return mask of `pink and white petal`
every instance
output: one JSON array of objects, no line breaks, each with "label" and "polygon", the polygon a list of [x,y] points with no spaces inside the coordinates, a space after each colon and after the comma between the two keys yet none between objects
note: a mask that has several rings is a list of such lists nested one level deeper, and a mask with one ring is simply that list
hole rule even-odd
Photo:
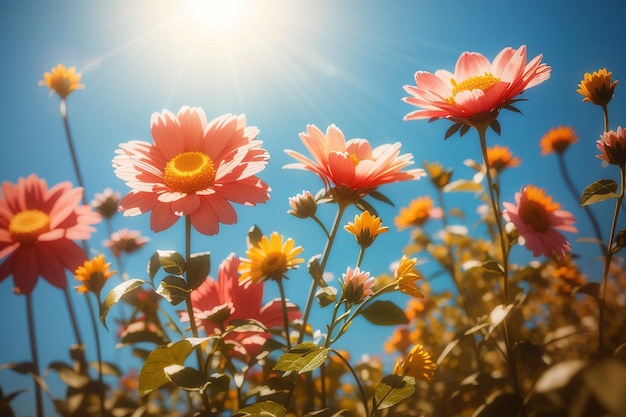
[{"label": "pink and white petal", "polygon": [[[448,97],[452,95],[450,80],[454,77],[452,73],[438,75],[423,71],[418,71],[415,75],[416,87],[421,90],[424,90],[438,97]],[[442,78],[442,76],[448,76],[448,78]],[[447,82],[443,80],[448,80]]]},{"label": "pink and white petal", "polygon": [[181,192],[173,191],[165,190],[167,191],[162,191],[157,193],[157,200],[162,203],[172,203],[187,198],[190,194],[185,193]]},{"label": "pink and white petal", "polygon": [[0,260],[11,255],[12,254],[20,247],[19,243],[6,242],[2,242],[1,244],[0,242]]},{"label": "pink and white petal", "polygon": [[124,212],[124,216],[132,216],[145,213],[153,209],[158,203],[157,197],[154,193],[142,192],[133,190],[123,197],[119,205],[119,209]]},{"label": "pink and white petal", "polygon": [[238,122],[237,117],[230,114],[225,114],[210,121],[205,129],[203,148],[206,153],[215,161],[221,161],[224,156],[240,145],[243,137],[243,132],[237,130]]},{"label": "pink and white petal", "polygon": [[[274,299],[263,306],[260,311],[258,318],[267,328],[278,327],[283,325],[282,303],[280,299]],[[287,300],[287,314],[289,322],[293,322],[300,319],[302,315],[297,305],[292,303]]]},{"label": "pink and white petal", "polygon": [[203,150],[205,139],[204,137],[205,129],[208,123],[204,111],[200,108],[194,107],[182,106],[177,115],[178,122],[180,126],[180,132],[183,143],[183,152]]},{"label": "pink and white petal", "polygon": [[210,204],[203,203],[196,212],[192,213],[190,217],[192,225],[199,233],[206,235],[214,235],[218,233],[219,229],[219,220],[217,215],[212,208]]},{"label": "pink and white petal", "polygon": [[346,145],[345,136],[341,130],[334,124],[332,124],[327,128],[325,137],[324,146],[325,153],[327,154],[333,151],[342,152],[346,151]]},{"label": "pink and white petal", "polygon": [[170,207],[170,204],[163,203],[159,203],[152,208],[152,212],[150,218],[150,226],[152,231],[156,232],[160,232],[167,229],[177,222],[180,217],[174,214]]},{"label": "pink and white petal", "polygon": [[[4,261],[0,263],[0,282],[1,282],[8,277],[8,276],[13,274],[14,266],[14,256],[8,256]],[[0,260],[1,259],[5,258],[2,256],[0,256]]]},{"label": "pink and white petal", "polygon": [[333,152],[329,156],[329,177],[336,186],[347,185],[348,187],[352,187],[355,175],[355,166],[351,158],[344,153]]},{"label": "pink and white petal", "polygon": [[499,52],[492,62],[491,67],[490,73],[497,77],[502,78],[502,74],[504,73],[506,68],[515,54],[519,54],[523,49],[525,57],[525,45],[516,50],[510,47],[506,47]]},{"label": "pink and white petal", "polygon": [[256,177],[250,177],[233,183],[227,184],[222,187],[221,184],[215,186],[214,192],[225,199],[235,203],[247,205],[249,206],[266,202],[269,198],[269,193],[271,189],[266,183]]},{"label": "pink and white petal", "polygon": [[458,83],[462,82],[471,77],[479,75],[483,75],[491,70],[491,64],[485,56],[476,52],[463,52],[457,61],[455,68],[455,78]]},{"label": "pink and white petal", "polygon": [[195,194],[187,194],[184,198],[171,202],[170,209],[178,216],[184,216],[189,215],[196,211],[199,207],[201,202],[201,197]]},{"label": "pink and white petal", "polygon": [[356,138],[347,141],[345,146],[346,150],[349,154],[354,154],[358,160],[369,159],[374,159],[371,145],[366,139]]},{"label": "pink and white petal", "polygon": [[176,116],[168,110],[164,110],[160,113],[156,112],[151,115],[150,126],[151,133],[155,147],[161,152],[165,159],[169,160],[184,151],[181,128]]}]

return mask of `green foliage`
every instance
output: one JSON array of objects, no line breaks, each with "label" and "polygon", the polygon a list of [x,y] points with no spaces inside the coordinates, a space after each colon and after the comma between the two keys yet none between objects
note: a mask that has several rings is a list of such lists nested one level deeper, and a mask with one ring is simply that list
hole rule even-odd
[{"label": "green foliage", "polygon": [[617,198],[618,194],[616,192],[618,186],[615,181],[608,179],[601,179],[591,184],[585,188],[581,196],[580,203],[581,207],[601,202],[610,198]]},{"label": "green foliage", "polygon": [[317,368],[323,364],[328,355],[329,349],[324,347],[321,347],[311,342],[305,342],[295,346],[282,355],[278,360],[274,368],[276,370],[287,372],[293,371],[299,373],[309,372]]},{"label": "green foliage", "polygon": [[230,417],[264,417],[262,416],[271,417],[283,417],[287,411],[285,407],[275,402],[271,401],[264,401],[243,408],[233,413]]},{"label": "green foliage", "polygon": [[100,320],[104,327],[108,329],[106,322],[106,318],[112,306],[116,304],[123,296],[129,293],[139,287],[145,283],[143,280],[137,279],[132,279],[123,282],[112,289],[101,304],[100,307]]},{"label": "green foliage", "polygon": [[210,252],[200,253],[192,254],[186,266],[186,279],[188,287],[191,290],[198,288],[206,279],[209,274],[211,266],[210,256]]},{"label": "green foliage", "polygon": [[172,275],[167,275],[161,282],[159,286],[156,290],[157,294],[159,294],[173,305],[176,305],[186,300],[191,291],[184,279],[178,276]]},{"label": "green foliage", "polygon": [[383,300],[385,301],[377,300],[370,304],[361,311],[361,313],[370,323],[378,325],[394,325],[407,324],[408,320],[403,310],[391,301]]},{"label": "green foliage", "polygon": [[169,250],[157,250],[159,258],[159,262],[164,271],[169,274],[176,275],[183,275],[186,267],[185,260],[182,255],[181,255],[175,251]]},{"label": "green foliage", "polygon": [[373,402],[373,408],[376,410],[380,410],[394,406],[412,395],[415,390],[415,379],[409,376],[387,375],[380,382],[376,387]]}]

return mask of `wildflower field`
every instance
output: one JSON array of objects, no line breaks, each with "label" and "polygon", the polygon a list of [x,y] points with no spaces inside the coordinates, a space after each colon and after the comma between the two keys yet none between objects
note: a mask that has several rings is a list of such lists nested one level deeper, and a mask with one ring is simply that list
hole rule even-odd
[{"label": "wildflower field", "polygon": [[[0,355],[0,416],[124,417],[295,416],[547,417],[626,416],[626,119],[626,98],[619,80],[626,77],[623,31],[598,19],[603,8],[577,7],[565,21],[559,3],[533,8],[533,1],[508,13],[447,1],[436,6],[406,1],[391,5],[363,2],[300,4],[285,1],[213,0],[92,4],[64,0],[38,10],[48,19],[34,18],[35,6],[8,2],[0,7],[5,35],[0,43],[10,62],[4,71],[18,73],[8,87],[0,160],[0,312],[5,322]],[[606,10],[626,11],[622,3],[606,1]],[[460,16],[446,15],[453,5]]]}]

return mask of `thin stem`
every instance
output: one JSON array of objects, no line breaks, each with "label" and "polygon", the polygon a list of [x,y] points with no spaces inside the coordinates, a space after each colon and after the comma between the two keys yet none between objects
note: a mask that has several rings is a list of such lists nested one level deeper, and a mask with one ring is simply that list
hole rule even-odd
[{"label": "thin stem", "polygon": [[[563,153],[557,153],[557,157],[559,165],[560,170],[563,178],[569,190],[576,202],[580,201],[580,196],[570,176],[565,163]],[[600,243],[601,250],[603,255],[606,255],[606,248],[604,245],[602,235],[598,221],[594,214],[589,206],[584,206],[583,208],[591,223],[595,233],[596,238]]]},{"label": "thin stem", "polygon": [[283,322],[285,333],[286,340],[288,349],[291,349],[291,343],[289,327],[289,323],[287,307],[286,302],[287,302],[285,294],[284,286],[282,281],[282,277],[276,280],[279,290],[281,299]]},{"label": "thin stem", "polygon": [[70,289],[66,286],[64,290],[65,297],[72,326],[76,339],[76,343],[82,346],[83,344],[82,338],[79,329],[70,294]]},{"label": "thin stem", "polygon": [[[36,337],[35,332],[34,315],[32,303],[31,294],[27,294],[27,312],[29,328],[29,337],[34,370],[36,376],[39,377],[40,372],[38,355]],[[37,417],[44,417],[43,409],[42,390],[36,378],[35,380],[36,413]]]},{"label": "thin stem", "polygon": [[[346,207],[343,203],[339,203],[337,213],[323,253],[320,267],[322,271],[324,271],[340,222]],[[298,344],[303,341],[306,328],[317,288],[317,284],[316,280],[312,280],[311,288],[310,288],[302,321],[302,325],[298,340]]]},{"label": "thin stem", "polygon": [[334,353],[343,361],[352,375],[357,385],[363,406],[364,406],[366,416],[369,416],[370,413],[365,392],[360,380],[354,369],[352,367],[347,359],[339,352],[333,349],[329,349]]},{"label": "thin stem", "polygon": [[365,251],[362,246],[361,248],[357,259],[356,267],[360,267],[361,264],[364,256]]},{"label": "thin stem", "polygon": [[[187,264],[191,256],[191,223],[190,216],[186,214],[185,219],[185,260]],[[199,334],[195,319],[193,307],[191,300],[191,291],[185,299],[190,322],[191,331],[194,338],[197,338]],[[196,353],[200,374],[205,375],[204,364],[202,348],[201,344],[197,344],[194,349]],[[210,411],[210,405],[206,389],[202,392],[203,406],[204,410],[208,412]]]},{"label": "thin stem", "polygon": [[606,253],[605,261],[603,270],[603,274],[601,290],[601,295],[599,301],[599,355],[600,357],[604,356],[605,345],[604,340],[606,301],[606,291],[610,267],[612,260],[613,251],[612,249],[617,222],[619,215],[620,208],[622,204],[625,193],[626,171],[626,164],[622,164],[620,167],[620,192],[618,196],[612,221]]},{"label": "thin stem", "polygon": [[65,131],[69,149],[77,180],[80,187],[83,188],[82,201],[84,205],[88,205],[86,197],[86,193],[83,179],[81,173],[76,152],[75,149],[69,125],[65,103],[65,100],[61,100],[61,113],[64,124]]},{"label": "thin stem", "polygon": [[608,132],[609,130],[609,120],[608,109],[606,104],[603,104],[602,106],[604,121],[604,132]]},{"label": "thin stem", "polygon": [[97,321],[96,317],[89,293],[85,294],[87,300],[88,308],[93,329],[94,329],[94,334],[96,346],[96,350],[98,365],[98,380],[99,386],[98,390],[99,398],[100,405],[101,415],[104,415],[105,406],[104,395],[103,373],[102,368],[102,359],[101,348],[98,329]]}]

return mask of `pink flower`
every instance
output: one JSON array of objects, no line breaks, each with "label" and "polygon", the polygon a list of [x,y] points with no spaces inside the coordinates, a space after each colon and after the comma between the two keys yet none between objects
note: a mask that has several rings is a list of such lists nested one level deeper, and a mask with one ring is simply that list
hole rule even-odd
[{"label": "pink flower", "polygon": [[183,106],[176,115],[167,110],[152,115],[151,122],[152,144],[139,141],[132,141],[121,145],[113,162],[117,176],[125,181],[132,190],[121,200],[120,207],[125,216],[132,216],[152,211],[150,220],[151,228],[155,233],[171,227],[181,216],[190,216],[191,223],[201,234],[210,235],[218,233],[219,224],[233,224],[238,220],[232,202],[251,206],[269,200],[270,187],[254,175],[267,165],[269,156],[256,138],[259,130],[255,127],[246,127],[245,116],[222,115],[208,123],[202,109]]},{"label": "pink flower", "polygon": [[104,242],[104,246],[110,249],[115,257],[119,257],[123,253],[129,254],[135,252],[145,245],[149,240],[147,237],[141,236],[141,232],[137,230],[129,230],[128,228],[124,228],[111,234],[110,239]]},{"label": "pink flower", "polygon": [[421,109],[405,115],[404,120],[445,118],[466,125],[473,125],[493,122],[502,108],[512,104],[515,97],[524,91],[541,83],[550,77],[550,67],[541,62],[542,56],[537,56],[526,64],[526,46],[522,46],[517,50],[507,47],[498,54],[492,63],[480,53],[464,52],[458,59],[454,73],[444,70],[438,70],[434,74],[424,71],[415,72],[415,86],[408,85],[403,88],[412,96],[402,100]]},{"label": "pink flower", "polygon": [[344,274],[342,274],[343,280],[343,297],[347,303],[352,304],[357,303],[374,294],[372,288],[375,280],[370,279],[370,272],[361,271],[359,267],[355,267],[353,271],[349,266]]},{"label": "pink flower", "polygon": [[364,195],[374,190],[381,185],[395,182],[418,179],[426,175],[423,169],[414,169],[403,171],[403,169],[413,164],[412,155],[408,154],[399,155],[401,146],[399,142],[392,144],[386,144],[373,148],[366,139],[351,139],[346,141],[344,135],[340,129],[333,124],[328,127],[325,135],[320,129],[313,125],[308,125],[306,133],[301,133],[300,138],[312,156],[312,160],[293,150],[284,151],[300,163],[285,164],[284,168],[309,170],[318,175],[322,180],[327,188],[345,186]]},{"label": "pink flower", "polygon": [[[246,287],[239,285],[238,267],[241,260],[232,252],[219,266],[217,282],[209,276],[203,284],[190,294],[195,316],[198,326],[203,327],[207,335],[221,334],[232,321],[252,319],[259,321],[267,328],[283,326],[282,306],[280,300],[276,299],[262,306],[263,290],[263,283]],[[270,333],[260,332],[231,332],[224,338],[242,346],[246,350],[236,349],[236,353],[255,357],[260,351],[262,344],[270,337]],[[288,303],[288,318],[290,322],[297,320],[302,316],[295,304]],[[189,321],[189,315],[185,312],[180,312],[181,321]]]},{"label": "pink flower", "polygon": [[622,165],[626,164],[626,130],[619,126],[616,131],[611,130],[603,134],[597,142],[597,147],[600,151],[602,155],[597,155],[596,157],[604,161],[604,164]]},{"label": "pink flower", "polygon": [[546,195],[544,190],[534,186],[528,185],[515,194],[516,205],[504,202],[503,218],[513,223],[520,235],[520,242],[536,256],[541,255],[563,257],[571,248],[569,243],[566,239],[558,230],[576,233],[577,229],[573,226],[575,219],[571,213],[560,209],[560,205],[552,201],[552,197]]},{"label": "pink flower", "polygon": [[85,253],[73,240],[87,240],[96,229],[90,225],[100,222],[100,216],[91,210],[90,206],[80,204],[83,193],[82,188],[72,188],[70,181],[60,183],[49,189],[45,180],[41,179],[34,173],[26,178],[19,178],[16,184],[5,181],[2,185],[2,196],[0,200],[0,259],[6,258],[0,266],[0,282],[12,274],[16,292],[27,295],[32,292],[40,275],[57,288],[67,288],[66,270],[73,271],[88,258]]}]

